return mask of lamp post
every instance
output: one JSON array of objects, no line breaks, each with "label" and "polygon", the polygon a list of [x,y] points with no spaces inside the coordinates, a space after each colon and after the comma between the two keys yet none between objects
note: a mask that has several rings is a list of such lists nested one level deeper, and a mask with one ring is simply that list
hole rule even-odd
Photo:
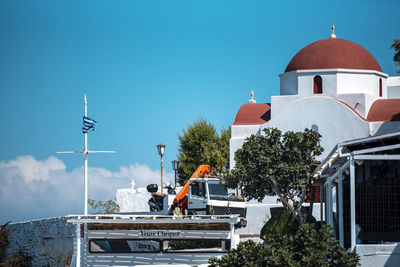
[{"label": "lamp post", "polygon": [[163,156],[165,152],[165,145],[160,143],[160,144],[157,145],[158,152],[161,157],[161,193],[163,193]]},{"label": "lamp post", "polygon": [[175,160],[171,161],[173,169],[174,169],[175,173],[175,189],[177,184],[177,183],[176,179],[177,181],[177,171],[179,167],[179,162],[178,160]]}]

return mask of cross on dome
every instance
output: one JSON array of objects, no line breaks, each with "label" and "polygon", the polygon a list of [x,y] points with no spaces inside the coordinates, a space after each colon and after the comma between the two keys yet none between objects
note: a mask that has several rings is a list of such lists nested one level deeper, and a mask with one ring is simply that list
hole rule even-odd
[{"label": "cross on dome", "polygon": [[336,38],[336,36],[334,32],[335,28],[334,24],[332,24],[332,32],[330,36],[330,38]]},{"label": "cross on dome", "polygon": [[254,92],[252,89],[250,95],[251,93],[251,100],[250,98],[249,103],[256,103],[256,100],[254,100]]}]

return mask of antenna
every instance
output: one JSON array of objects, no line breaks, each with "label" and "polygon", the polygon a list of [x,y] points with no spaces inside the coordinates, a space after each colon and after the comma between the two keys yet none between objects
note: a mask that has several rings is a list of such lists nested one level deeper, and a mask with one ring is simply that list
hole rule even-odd
[{"label": "antenna", "polygon": [[[84,136],[84,150],[80,151],[71,151],[57,152],[55,153],[62,154],[72,154],[74,153],[83,154],[84,158],[84,216],[88,215],[87,211],[88,197],[88,158],[89,154],[96,153],[117,153],[114,151],[92,151],[88,150],[88,146],[87,137],[88,130],[83,130]],[[86,117],[87,119],[87,98],[85,93],[84,98],[84,121]],[[96,122],[94,121],[92,130],[94,130],[94,125]],[[85,128],[85,123],[84,126]]]}]

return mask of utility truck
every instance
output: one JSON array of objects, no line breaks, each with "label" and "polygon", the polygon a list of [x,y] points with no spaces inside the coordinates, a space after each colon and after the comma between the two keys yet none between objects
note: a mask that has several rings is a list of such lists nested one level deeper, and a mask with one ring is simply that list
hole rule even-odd
[{"label": "utility truck", "polygon": [[149,201],[150,210],[156,212],[173,215],[173,214],[192,215],[239,215],[241,220],[237,227],[245,227],[247,222],[245,219],[247,210],[245,201],[241,196],[237,196],[233,193],[229,193],[226,187],[219,178],[214,170],[211,169],[209,165],[200,165],[190,178],[174,198],[172,203],[167,199],[172,196],[159,193],[156,184],[149,185],[147,188],[150,193],[152,193],[152,197]]},{"label": "utility truck", "polygon": [[183,214],[196,215],[218,215],[237,214],[242,218],[246,218],[246,205],[244,200],[241,196],[237,196],[233,193],[229,193],[226,187],[217,176],[215,171],[212,170],[209,165],[200,165],[176,196],[171,207],[170,212],[177,211]]}]

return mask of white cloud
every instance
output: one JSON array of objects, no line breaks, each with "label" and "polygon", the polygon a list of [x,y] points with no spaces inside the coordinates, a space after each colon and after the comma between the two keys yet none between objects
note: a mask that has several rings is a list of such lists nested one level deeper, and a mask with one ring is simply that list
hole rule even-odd
[{"label": "white cloud", "polygon": [[67,168],[62,161],[55,157],[50,157],[44,161],[37,161],[34,157],[30,155],[25,156],[20,156],[15,159],[8,162],[0,162],[0,169],[6,169],[16,175],[20,176],[27,182],[31,182],[35,180],[43,180],[45,181],[50,179],[49,173],[60,170],[63,171]]},{"label": "white cloud", "polygon": [[[50,157],[43,161],[35,159],[32,155],[25,155],[9,161],[0,161],[0,223],[10,220],[17,221],[71,214],[79,214],[83,212],[83,167],[77,168],[69,172],[66,169],[64,162],[55,157]],[[160,170],[153,170],[145,164],[136,163],[128,166],[121,166],[118,171],[114,172],[103,168],[89,168],[88,172],[89,176],[89,198],[97,200],[102,200],[115,199],[115,193],[117,189],[124,188],[130,188],[132,177],[135,181],[135,187],[143,187],[151,183],[160,183]],[[173,173],[164,173],[164,183],[173,181]]]},{"label": "white cloud", "polygon": [[[120,167],[120,171],[119,173],[121,176],[133,178],[135,181],[135,187],[143,187],[149,184],[154,183],[160,184],[160,170],[153,170],[148,166],[144,164],[135,163],[134,165],[124,166]],[[172,183],[174,179],[174,173],[165,173],[165,171],[163,175],[164,179],[164,184]]]}]

